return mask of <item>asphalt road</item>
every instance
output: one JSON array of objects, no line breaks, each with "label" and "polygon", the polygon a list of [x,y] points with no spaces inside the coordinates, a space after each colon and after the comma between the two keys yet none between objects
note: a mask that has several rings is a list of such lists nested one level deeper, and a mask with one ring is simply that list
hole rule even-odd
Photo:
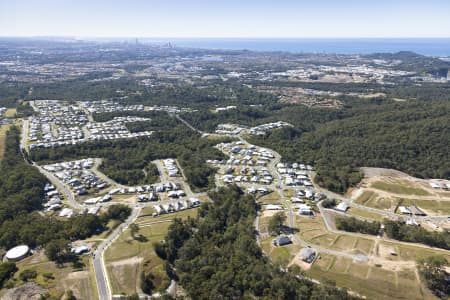
[{"label": "asphalt road", "polygon": [[107,272],[104,260],[104,252],[113,241],[120,236],[121,233],[136,219],[140,212],[140,208],[134,208],[132,212],[128,219],[114,230],[96,249],[93,253],[93,259],[94,271],[97,285],[99,300],[110,300],[112,296],[111,293]]},{"label": "asphalt road", "polygon": [[68,187],[55,177],[52,173],[47,171],[40,166],[33,162],[33,166],[35,166],[42,174],[46,176],[49,181],[61,192],[63,193],[65,198],[67,201],[69,206],[76,209],[85,209],[86,207],[77,202],[73,193]]}]

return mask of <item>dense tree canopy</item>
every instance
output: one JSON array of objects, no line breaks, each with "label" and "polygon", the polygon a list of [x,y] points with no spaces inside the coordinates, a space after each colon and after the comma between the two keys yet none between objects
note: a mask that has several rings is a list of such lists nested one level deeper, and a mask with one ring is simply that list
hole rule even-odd
[{"label": "dense tree canopy", "polygon": [[449,264],[445,257],[439,256],[432,256],[425,259],[419,260],[419,271],[421,275],[424,279],[429,289],[441,299],[447,299],[450,295],[450,275],[445,269]]},{"label": "dense tree canopy", "polygon": [[211,192],[210,196],[213,200],[214,204],[206,204],[201,208],[199,220],[175,221],[170,227],[165,242],[169,260],[174,263],[176,272],[181,284],[191,298],[196,299],[248,299],[252,298],[263,299],[352,299],[345,290],[337,289],[326,284],[316,285],[293,274],[281,271],[279,267],[272,265],[267,258],[263,256],[260,248],[256,243],[253,223],[256,216],[256,205],[255,200],[252,196],[244,195],[238,187],[231,187],[226,189],[222,188],[215,192]]},{"label": "dense tree canopy", "polygon": [[268,231],[273,235],[277,235],[281,233],[285,222],[287,217],[286,216],[283,212],[279,212],[270,218],[268,225]]},{"label": "dense tree canopy", "polygon": [[374,235],[378,235],[380,229],[381,223],[379,222],[374,221],[372,222],[359,220],[353,217],[352,218],[342,217],[336,217],[335,221],[337,229],[352,232],[356,232]]},{"label": "dense tree canopy", "polygon": [[0,263],[0,288],[2,288],[5,282],[14,275],[14,273],[18,270],[15,263],[13,262],[4,262]]},{"label": "dense tree canopy", "polygon": [[14,126],[8,131],[5,143],[5,152],[3,160],[0,163],[0,224],[15,217],[20,214],[30,212],[40,208],[44,197],[44,187],[47,181],[45,177],[35,168],[27,164],[24,160],[20,152],[20,133],[18,128]]}]

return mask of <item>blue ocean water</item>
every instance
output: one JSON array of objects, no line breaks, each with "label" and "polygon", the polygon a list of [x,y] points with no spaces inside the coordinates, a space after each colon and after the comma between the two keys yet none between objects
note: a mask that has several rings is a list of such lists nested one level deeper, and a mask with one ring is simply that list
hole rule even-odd
[{"label": "blue ocean water", "polygon": [[330,38],[278,39],[256,39],[234,38],[167,38],[163,39],[154,39],[153,42],[164,43],[170,43],[177,46],[197,48],[214,49],[246,50],[259,51],[283,51],[297,53],[326,53],[349,54],[393,53],[403,51],[410,51],[429,56],[450,56],[450,38],[344,38],[334,39]]}]

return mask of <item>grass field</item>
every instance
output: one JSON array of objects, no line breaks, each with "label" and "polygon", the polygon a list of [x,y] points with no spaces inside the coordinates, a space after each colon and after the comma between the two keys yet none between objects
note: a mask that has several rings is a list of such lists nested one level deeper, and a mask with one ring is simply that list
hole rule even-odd
[{"label": "grass field", "polygon": [[396,194],[412,195],[425,196],[430,194],[425,190],[420,188],[412,187],[406,182],[400,181],[395,182],[397,183],[390,183],[382,181],[377,181],[371,184],[372,189],[373,188],[385,191]]},{"label": "grass field", "polygon": [[378,197],[380,196],[376,193],[372,191],[364,191],[355,201],[355,203],[379,209],[389,209],[393,206],[395,206],[398,200],[396,200],[393,198],[386,198]]},{"label": "grass field", "polygon": [[383,216],[379,214],[356,208],[352,207],[351,208],[347,210],[347,214],[364,218],[378,221],[382,221],[383,220]]},{"label": "grass field", "polygon": [[4,115],[4,117],[11,118],[15,117],[16,113],[17,113],[16,108],[11,108],[7,109],[7,110]]},{"label": "grass field", "polygon": [[406,199],[402,199],[402,205],[409,206],[417,206],[426,210],[428,210],[440,215],[449,215],[450,213],[450,201],[444,201],[428,200]]},{"label": "grass field", "polygon": [[13,124],[9,124],[7,125],[1,125],[0,128],[0,161],[3,157],[5,149],[5,145],[6,133],[12,125]]},{"label": "grass field", "polygon": [[438,249],[434,248],[430,248],[410,246],[410,245],[397,244],[398,253],[399,257],[400,257],[405,260],[417,260],[425,258],[430,256],[437,255],[441,255],[445,257],[450,263],[450,252],[448,251]]},{"label": "grass field", "polygon": [[326,279],[334,281],[339,286],[348,288],[353,291],[370,299],[436,299],[429,291],[423,288],[416,277],[413,269],[407,269],[399,271],[389,271],[372,265],[355,263],[346,258],[329,255],[321,254],[319,259],[317,259],[307,274],[313,278],[320,280]]},{"label": "grass field", "polygon": [[376,196],[376,194],[374,192],[370,191],[364,191],[355,201],[356,203],[364,205],[373,198],[377,197]]},{"label": "grass field", "polygon": [[272,241],[273,237],[269,237],[261,242],[261,246],[265,253],[270,257],[271,261],[275,263],[283,266],[287,266],[291,261],[300,249],[299,245],[292,244],[287,246],[277,247],[272,245]]},{"label": "grass field", "polygon": [[261,197],[257,199],[257,202],[261,204],[281,204],[281,200],[279,195],[275,192],[272,192],[268,194]]},{"label": "grass field", "polygon": [[170,282],[166,274],[164,266],[164,261],[157,256],[153,248],[153,243],[163,240],[172,221],[176,217],[180,218],[195,217],[197,213],[198,209],[191,209],[176,213],[163,215],[156,217],[147,216],[138,218],[135,223],[139,225],[139,234],[146,239],[143,241],[138,241],[132,238],[130,230],[126,230],[105,252],[105,260],[112,289],[113,294],[119,294],[123,293],[129,295],[140,291],[140,275],[142,271],[151,272],[154,276],[155,291],[160,290],[164,290]]},{"label": "grass field", "polygon": [[289,197],[288,198],[296,196],[295,195],[295,191],[292,189],[287,189],[282,191],[285,197]]},{"label": "grass field", "polygon": [[155,211],[153,207],[149,206],[150,207],[145,207],[141,209],[139,216],[140,217],[147,216],[151,216]]},{"label": "grass field", "polygon": [[330,248],[336,249],[339,250],[347,250],[354,249],[357,243],[358,238],[353,236],[341,235],[334,240],[334,242]]},{"label": "grass field", "polygon": [[373,240],[361,238],[358,238],[356,243],[354,247],[358,250],[355,252],[359,252],[363,254],[367,255],[372,251],[374,244],[375,244]]},{"label": "grass field", "polygon": [[313,218],[304,216],[296,216],[296,224],[299,229],[299,233],[296,233],[300,238],[306,241],[322,246],[327,247],[333,244],[335,240],[338,235],[331,233],[327,231],[323,222],[322,218],[316,217]]}]

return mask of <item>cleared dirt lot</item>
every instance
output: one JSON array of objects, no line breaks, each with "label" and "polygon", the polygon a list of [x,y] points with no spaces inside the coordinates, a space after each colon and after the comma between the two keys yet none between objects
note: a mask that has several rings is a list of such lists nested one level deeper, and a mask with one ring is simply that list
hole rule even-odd
[{"label": "cleared dirt lot", "polygon": [[430,292],[421,285],[416,275],[415,269],[411,268],[402,268],[396,271],[392,271],[370,264],[356,263],[346,258],[322,254],[320,256],[306,273],[311,276],[320,280],[325,278],[336,282],[338,286],[344,286],[355,292],[365,296],[369,299],[436,299]]},{"label": "cleared dirt lot", "polygon": [[352,189],[350,196],[356,203],[370,207],[387,210],[394,212],[395,208],[399,205],[409,206],[413,205],[417,206],[423,210],[429,215],[434,216],[448,215],[450,212],[450,192],[443,189],[435,189],[430,186],[431,181],[412,177],[404,173],[395,170],[375,168],[363,168],[365,173],[365,177],[357,188]]}]

